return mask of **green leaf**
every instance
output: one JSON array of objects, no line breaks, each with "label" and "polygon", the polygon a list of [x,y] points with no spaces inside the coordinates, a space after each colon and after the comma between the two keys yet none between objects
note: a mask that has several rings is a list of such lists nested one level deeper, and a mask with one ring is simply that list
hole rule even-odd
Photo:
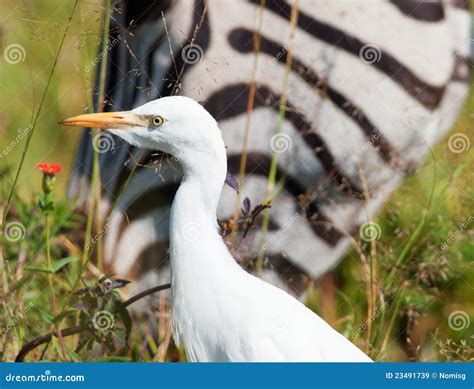
[{"label": "green leaf", "polygon": [[82,332],[81,331],[78,345],[75,351],[75,353],[80,353],[85,347],[85,351],[90,351],[92,348],[94,344],[94,338],[90,338],[90,333]]},{"label": "green leaf", "polygon": [[89,360],[86,362],[130,362],[132,358],[128,357],[116,356],[110,356],[112,357],[97,358],[97,359]]},{"label": "green leaf", "polygon": [[52,269],[53,273],[55,273],[68,264],[71,263],[75,262],[79,260],[79,258],[74,256],[69,256],[53,262],[52,265]]},{"label": "green leaf", "polygon": [[28,266],[24,268],[27,270],[36,272],[51,273],[55,273],[57,272],[65,266],[70,263],[71,263],[75,262],[79,260],[79,258],[74,256],[69,256],[71,257],[66,257],[59,260],[53,262],[51,268],[51,270],[45,267],[30,267]]},{"label": "green leaf", "polygon": [[56,336],[52,336],[51,341],[52,345],[58,354],[58,355],[62,355],[62,350],[60,345],[59,342],[58,338]]},{"label": "green leaf", "polygon": [[[80,355],[68,348],[66,344],[64,344],[64,350],[66,354],[71,360],[72,361],[79,362],[83,361]],[[51,341],[52,344],[56,351],[57,351],[58,355],[62,355],[62,348],[57,337],[56,336],[52,336]]]},{"label": "green leaf", "polygon": [[125,329],[121,328],[118,328],[114,329],[110,337],[110,341],[111,341],[110,345],[115,349],[118,345],[120,349],[121,348],[127,344],[127,335]]},{"label": "green leaf", "polygon": [[49,311],[42,309],[36,309],[40,312],[42,319],[48,323],[53,324],[53,316]]},{"label": "green leaf", "polygon": [[59,313],[53,320],[56,323],[58,323],[67,316],[77,312],[79,311],[77,309],[69,308]]},{"label": "green leaf", "polygon": [[66,346],[65,348],[66,353],[71,360],[75,362],[79,362],[83,361],[81,356],[76,353],[70,349]]},{"label": "green leaf", "polygon": [[130,315],[127,309],[123,308],[118,311],[118,313],[122,320],[125,327],[125,337],[124,342],[128,341],[131,332],[132,326],[132,320]]}]

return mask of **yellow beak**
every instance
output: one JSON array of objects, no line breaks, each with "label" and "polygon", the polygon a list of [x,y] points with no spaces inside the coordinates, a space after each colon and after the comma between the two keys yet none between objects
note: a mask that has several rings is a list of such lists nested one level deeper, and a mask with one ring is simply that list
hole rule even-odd
[{"label": "yellow beak", "polygon": [[59,124],[68,126],[87,127],[101,129],[117,129],[126,130],[130,127],[137,126],[147,126],[148,124],[147,120],[135,114],[131,111],[124,111],[120,112],[109,112],[86,114],[76,116],[60,121]]}]

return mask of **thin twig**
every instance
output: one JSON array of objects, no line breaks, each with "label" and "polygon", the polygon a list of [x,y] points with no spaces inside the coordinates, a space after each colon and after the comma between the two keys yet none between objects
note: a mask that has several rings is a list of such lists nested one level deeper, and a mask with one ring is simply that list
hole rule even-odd
[{"label": "thin twig", "polygon": [[62,337],[65,337],[87,331],[91,331],[91,329],[86,328],[82,326],[73,326],[60,331],[55,331],[39,337],[31,341],[26,343],[22,348],[15,359],[15,362],[22,362],[27,354],[42,344],[50,342],[53,336],[60,332]]},{"label": "thin twig", "polygon": [[[253,34],[254,50],[254,56],[252,68],[252,76],[250,84],[248,100],[247,103],[245,124],[242,147],[242,153],[240,161],[239,174],[239,184],[240,188],[244,185],[244,181],[248,154],[248,141],[249,137],[251,120],[254,107],[255,94],[256,90],[256,77],[258,64],[258,60],[261,44],[261,38],[260,33],[262,26],[263,16],[263,12],[265,4],[265,0],[261,0],[258,14],[257,27]],[[236,221],[240,218],[240,190],[237,193],[237,203],[233,218]]]},{"label": "thin twig", "polygon": [[[191,39],[190,44],[193,45],[201,28],[206,16],[207,12],[208,5],[206,1],[204,4],[204,8],[199,21],[197,25],[196,25]],[[183,63],[183,65],[178,75],[171,92],[170,95],[174,95],[177,90],[178,87],[185,70],[186,63]]]},{"label": "thin twig", "polygon": [[[53,273],[51,255],[51,216],[49,211],[45,211],[45,235],[46,243],[45,241],[48,272],[47,276],[48,280],[48,285],[51,297],[52,315],[56,318],[58,312],[58,308],[55,291],[54,292]],[[58,323],[54,323],[53,326],[58,337],[60,345],[63,361],[65,361],[66,357],[64,341],[60,331]]]},{"label": "thin twig", "polygon": [[[364,267],[367,272],[366,276],[367,280],[367,300],[368,304],[367,315],[367,333],[366,331],[367,342],[370,342],[372,334],[372,328],[373,314],[376,309],[376,303],[375,299],[376,293],[375,279],[376,269],[376,239],[371,239],[370,246],[370,260],[367,267]],[[362,160],[357,160],[356,164],[363,191],[363,195],[365,202],[368,223],[372,223],[372,217],[369,212],[368,207],[370,200],[370,192]]]},{"label": "thin twig", "polygon": [[[55,331],[39,337],[31,341],[26,343],[22,348],[15,359],[15,362],[22,362],[27,354],[42,344],[47,343],[51,341],[52,337],[59,333],[61,337],[66,337],[82,333],[83,332],[88,332],[93,331],[92,329],[87,327],[77,325],[59,331]],[[118,305],[115,311],[123,309],[142,298],[154,293],[164,290],[168,289],[172,286],[170,283],[166,284],[160,285],[144,291],[134,296],[128,300]]]},{"label": "thin twig", "polygon": [[170,282],[166,284],[160,285],[144,291],[134,296],[128,300],[120,304],[118,309],[123,309],[140,299],[154,293],[164,290],[169,289],[171,286]]}]

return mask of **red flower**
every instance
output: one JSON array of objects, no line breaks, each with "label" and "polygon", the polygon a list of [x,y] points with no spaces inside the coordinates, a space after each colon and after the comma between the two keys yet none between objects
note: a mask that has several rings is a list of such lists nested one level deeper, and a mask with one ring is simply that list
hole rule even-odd
[{"label": "red flower", "polygon": [[57,174],[61,171],[62,167],[62,165],[53,163],[54,164],[43,163],[39,163],[35,166],[46,175],[51,175],[53,176]]}]

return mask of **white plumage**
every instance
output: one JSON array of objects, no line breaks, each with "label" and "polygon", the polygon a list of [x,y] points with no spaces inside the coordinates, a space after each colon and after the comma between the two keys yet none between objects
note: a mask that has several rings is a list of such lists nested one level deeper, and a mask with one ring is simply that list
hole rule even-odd
[{"label": "white plumage", "polygon": [[313,312],[287,293],[246,272],[236,263],[219,234],[216,213],[218,203],[226,175],[226,153],[220,130],[214,118],[200,105],[193,100],[185,97],[172,96],[155,100],[131,111],[82,115],[65,120],[63,124],[107,129],[131,144],[139,147],[159,150],[173,155],[181,164],[184,177],[173,202],[170,229],[170,247],[172,276],[173,332],[176,343],[184,347],[189,361],[272,361],[369,362],[370,358]]}]

